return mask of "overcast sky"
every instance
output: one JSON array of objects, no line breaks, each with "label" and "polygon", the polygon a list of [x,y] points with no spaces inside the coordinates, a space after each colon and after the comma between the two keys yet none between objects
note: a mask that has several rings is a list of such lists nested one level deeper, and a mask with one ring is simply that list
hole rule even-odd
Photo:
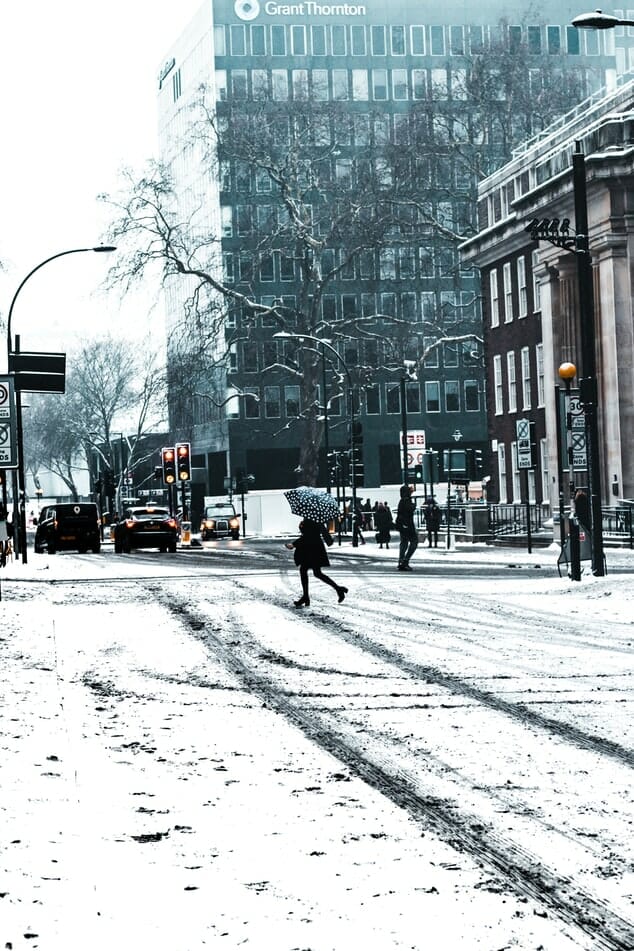
[{"label": "overcast sky", "polygon": [[[3,4],[0,40],[4,78],[0,95],[0,259],[6,271],[0,277],[0,313],[7,314],[12,296],[25,275],[43,259],[62,250],[97,244],[105,224],[105,208],[95,201],[98,193],[116,190],[118,171],[123,165],[138,167],[156,151],[156,110],[157,76],[168,50],[202,4],[202,0],[112,0],[98,5],[82,0],[25,0]],[[101,325],[122,333],[122,325],[140,324],[128,314],[122,319],[115,302],[90,297],[105,271],[107,256],[86,254],[69,256],[46,266],[26,284],[12,314],[13,331],[20,334],[22,350],[70,350],[78,333],[93,337]],[[4,366],[4,346],[0,344],[0,367]]]}]

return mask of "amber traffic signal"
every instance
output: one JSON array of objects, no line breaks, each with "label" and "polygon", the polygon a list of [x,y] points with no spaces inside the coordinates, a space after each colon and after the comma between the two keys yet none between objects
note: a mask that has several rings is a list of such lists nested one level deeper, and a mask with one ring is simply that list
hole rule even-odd
[{"label": "amber traffic signal", "polygon": [[162,450],[162,459],[163,481],[165,484],[170,485],[174,484],[176,480],[176,459],[174,447],[164,447]]},{"label": "amber traffic signal", "polygon": [[189,443],[176,444],[177,473],[179,481],[183,482],[191,480],[191,461],[190,463],[191,449]]}]

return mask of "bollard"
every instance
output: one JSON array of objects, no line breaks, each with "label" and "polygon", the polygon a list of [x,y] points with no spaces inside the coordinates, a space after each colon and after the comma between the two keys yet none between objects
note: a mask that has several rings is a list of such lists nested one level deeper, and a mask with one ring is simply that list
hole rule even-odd
[{"label": "bollard", "polygon": [[191,544],[191,521],[183,521],[181,531],[181,544]]}]

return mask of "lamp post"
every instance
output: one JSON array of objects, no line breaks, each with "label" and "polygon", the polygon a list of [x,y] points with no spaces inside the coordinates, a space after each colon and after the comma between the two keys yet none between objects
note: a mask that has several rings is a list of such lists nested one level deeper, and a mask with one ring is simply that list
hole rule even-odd
[{"label": "lamp post", "polygon": [[[26,496],[22,416],[21,391],[16,388],[16,430],[17,452],[17,487],[19,498],[19,515],[17,525],[17,531],[23,564],[27,564],[26,537]],[[89,252],[110,252],[117,249],[113,246],[100,246],[89,248],[76,248],[57,253],[47,258],[34,267],[21,282],[14,294],[10,305],[7,320],[7,366],[13,352],[19,352],[19,336],[16,335],[14,349],[11,330],[13,310],[19,293],[30,278],[40,269],[55,259],[71,254]],[[16,526],[16,506],[14,497],[14,526]]]},{"label": "lamp post", "polygon": [[[353,519],[357,501],[356,488],[355,457],[355,447],[353,442],[355,429],[356,417],[354,401],[354,389],[350,372],[346,362],[333,345],[328,341],[314,335],[301,333],[295,334],[284,331],[280,331],[272,335],[277,338],[292,339],[303,341],[311,341],[321,346],[322,350],[322,357],[325,357],[324,349],[332,353],[340,362],[346,375],[348,385],[349,401],[350,436],[350,455],[351,507]],[[356,546],[353,531],[353,546]]]}]

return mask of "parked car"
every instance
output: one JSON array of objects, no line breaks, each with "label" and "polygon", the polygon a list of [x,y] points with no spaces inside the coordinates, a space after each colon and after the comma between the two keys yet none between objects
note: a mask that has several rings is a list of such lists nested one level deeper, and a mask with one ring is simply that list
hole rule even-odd
[{"label": "parked car", "polygon": [[121,519],[114,525],[114,549],[116,553],[130,553],[133,549],[146,548],[159,548],[161,552],[176,552],[178,533],[178,524],[167,508],[151,505],[131,507],[125,510]]},{"label": "parked car", "polygon": [[76,550],[80,553],[85,553],[89,548],[95,553],[99,553],[101,546],[100,530],[98,509],[96,503],[58,503],[46,506],[42,509],[37,523],[34,544],[35,553],[41,553],[46,550],[50,555],[60,550]]},{"label": "parked car", "polygon": [[239,516],[235,511],[233,503],[229,502],[219,502],[206,506],[204,516],[201,521],[200,530],[201,539],[206,540],[214,538],[231,537],[235,540],[240,540],[240,525]]}]

